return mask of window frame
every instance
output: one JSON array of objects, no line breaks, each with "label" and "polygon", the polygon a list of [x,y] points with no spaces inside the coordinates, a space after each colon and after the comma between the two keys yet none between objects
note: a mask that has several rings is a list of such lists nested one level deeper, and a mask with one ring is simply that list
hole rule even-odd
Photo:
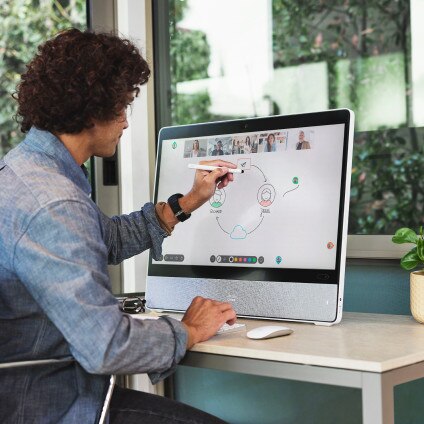
[{"label": "window frame", "polygon": [[[143,204],[151,201],[152,197],[155,163],[154,92],[153,88],[154,80],[152,71],[150,82],[140,87],[140,93],[133,103],[128,118],[129,128],[124,132],[118,147],[118,186],[106,186],[102,184],[103,162],[102,158],[96,158],[96,189],[98,206],[109,216],[120,214],[128,214],[141,208]],[[91,29],[96,31],[113,32],[121,37],[126,37],[136,44],[140,49],[142,55],[152,66],[152,6],[153,0],[90,0]],[[129,293],[145,291],[145,276],[147,272],[148,252],[144,252],[134,257],[128,259],[118,266],[109,267],[109,272],[114,271],[116,282],[113,291]]]}]

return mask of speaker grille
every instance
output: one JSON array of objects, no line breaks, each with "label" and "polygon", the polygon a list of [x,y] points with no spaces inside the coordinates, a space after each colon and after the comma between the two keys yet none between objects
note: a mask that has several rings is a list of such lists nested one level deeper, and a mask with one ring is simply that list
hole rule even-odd
[{"label": "speaker grille", "polygon": [[239,316],[292,320],[331,322],[335,320],[337,311],[337,284],[331,284],[251,281],[208,279],[193,279],[177,277],[165,277],[149,276],[147,281],[146,296],[148,308],[175,311],[185,311],[194,297],[199,296],[222,301],[230,302]]}]

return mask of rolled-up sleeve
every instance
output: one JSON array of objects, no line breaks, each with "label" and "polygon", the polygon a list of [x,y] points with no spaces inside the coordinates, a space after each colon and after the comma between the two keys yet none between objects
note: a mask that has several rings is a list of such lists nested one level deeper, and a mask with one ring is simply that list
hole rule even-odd
[{"label": "rolled-up sleeve", "polygon": [[[117,301],[110,291],[110,281],[107,273],[108,251],[102,238],[101,219],[93,206],[79,201],[61,201],[48,205],[32,216],[16,245],[13,260],[17,275],[38,304],[63,335],[75,359],[90,373],[101,374],[149,373],[154,382],[171,373],[177,364],[185,354],[187,335],[184,325],[178,321],[165,318],[154,320],[138,320],[121,312]],[[145,225],[159,225],[146,219]],[[160,242],[152,241],[152,246]],[[121,229],[128,224],[122,223]],[[159,226],[158,233],[163,230]]]},{"label": "rolled-up sleeve", "polygon": [[158,259],[161,255],[163,239],[169,235],[161,226],[156,216],[155,207],[152,203],[146,203],[140,210],[127,215],[115,216],[111,218],[106,216],[99,210],[99,215],[101,219],[101,223],[103,239],[108,251],[108,264],[118,264],[124,260],[151,248],[153,258]]}]

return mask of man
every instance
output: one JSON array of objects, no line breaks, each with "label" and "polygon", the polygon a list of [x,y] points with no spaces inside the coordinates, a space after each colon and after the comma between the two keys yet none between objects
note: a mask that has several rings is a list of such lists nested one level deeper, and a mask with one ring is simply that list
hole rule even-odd
[{"label": "man", "polygon": [[310,142],[306,140],[305,139],[305,135],[304,131],[300,130],[299,133],[299,137],[298,135],[299,140],[296,145],[296,150],[300,150],[311,149]]},{"label": "man", "polygon": [[223,148],[222,148],[223,146],[221,141],[218,141],[216,145],[216,146],[212,152],[212,156],[217,156],[224,155]]},{"label": "man", "polygon": [[[111,293],[107,267],[150,248],[154,258],[160,257],[162,241],[178,222],[168,203],[148,204],[128,216],[106,217],[90,199],[90,188],[82,164],[92,155],[107,157],[113,155],[123,131],[127,128],[126,109],[139,92],[139,85],[147,82],[150,72],[146,62],[132,43],[111,35],[91,33],[70,29],[41,46],[22,77],[15,96],[19,104],[18,117],[23,132],[27,133],[25,140],[0,161],[0,362],[73,358],[71,363],[15,369],[1,372],[0,403],[0,423],[93,423],[98,420],[104,400],[110,374],[148,373],[154,383],[173,372],[176,365],[193,344],[209,339],[226,322],[235,323],[236,315],[230,304],[199,298],[195,299],[181,322],[167,318],[145,321],[135,320],[120,311],[117,300]],[[110,410],[110,423],[159,422],[217,423],[222,421],[187,406],[148,394],[115,388]],[[183,212],[190,213],[209,200],[216,188],[224,188],[233,178],[226,168],[236,168],[234,164],[216,160],[207,163],[224,167],[211,172],[197,170],[192,190],[178,201]]]}]

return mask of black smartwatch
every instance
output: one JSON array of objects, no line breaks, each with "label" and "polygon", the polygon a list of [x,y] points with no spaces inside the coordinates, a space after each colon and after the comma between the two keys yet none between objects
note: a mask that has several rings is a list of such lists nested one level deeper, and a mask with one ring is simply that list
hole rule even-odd
[{"label": "black smartwatch", "polygon": [[190,218],[191,214],[189,213],[185,213],[182,209],[179,203],[178,199],[182,197],[183,197],[183,195],[179,193],[169,196],[168,201],[167,201],[176,218],[181,222],[183,222]]}]

